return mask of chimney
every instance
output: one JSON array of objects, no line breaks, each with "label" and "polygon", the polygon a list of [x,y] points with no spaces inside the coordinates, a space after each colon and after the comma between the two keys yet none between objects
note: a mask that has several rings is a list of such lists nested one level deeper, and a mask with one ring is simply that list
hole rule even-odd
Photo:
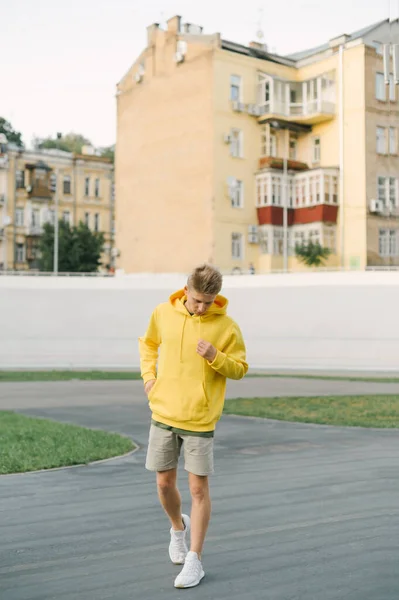
[{"label": "chimney", "polygon": [[266,52],[268,51],[268,48],[266,44],[260,42],[254,41],[252,41],[249,43],[249,47]]},{"label": "chimney", "polygon": [[180,33],[181,29],[181,17],[179,16],[174,16],[167,21],[167,31],[176,35]]},{"label": "chimney", "polygon": [[147,46],[149,47],[155,44],[155,40],[159,27],[159,23],[155,23],[147,27]]}]

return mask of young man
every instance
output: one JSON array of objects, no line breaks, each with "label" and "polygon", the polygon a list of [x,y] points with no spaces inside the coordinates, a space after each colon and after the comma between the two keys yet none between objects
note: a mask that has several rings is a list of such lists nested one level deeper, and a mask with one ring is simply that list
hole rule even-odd
[{"label": "young man", "polygon": [[[241,379],[248,370],[243,339],[238,326],[226,313],[228,300],[219,294],[222,286],[222,274],[212,266],[202,265],[194,270],[188,279],[187,286],[170,297],[169,302],[159,305],[153,313],[146,333],[140,340],[141,373],[152,414],[152,418],[146,464],[146,469],[156,472],[159,499],[171,522],[169,555],[173,564],[185,564],[175,581],[175,587],[184,588],[197,586],[205,575],[200,559],[211,512],[208,477],[213,471],[213,439],[215,427],[223,410],[226,382],[226,378]],[[181,497],[176,485],[178,460],[182,446],[192,501],[191,519],[181,512]],[[191,528],[191,545],[189,553],[186,541]]]}]

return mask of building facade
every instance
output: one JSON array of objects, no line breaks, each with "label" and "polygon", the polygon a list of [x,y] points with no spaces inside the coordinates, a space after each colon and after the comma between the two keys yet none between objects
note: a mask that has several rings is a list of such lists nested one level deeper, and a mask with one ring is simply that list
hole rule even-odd
[{"label": "building facade", "polygon": [[86,224],[94,231],[103,232],[105,236],[105,243],[101,266],[106,270],[113,264],[113,242],[114,212],[113,181],[113,165],[111,160],[97,156],[90,147],[83,148],[83,153],[79,155],[57,150],[25,150],[3,145],[0,157],[0,221],[2,225],[0,231],[0,270],[37,270],[39,266],[39,254],[38,247],[44,224],[48,222],[54,225],[58,206],[58,219],[62,219],[71,225],[78,225],[80,221]]},{"label": "building facade", "polygon": [[210,261],[225,271],[245,272],[252,264],[257,272],[303,268],[295,256],[295,245],[312,240],[331,250],[326,266],[362,269],[368,266],[399,266],[399,91],[394,74],[394,61],[388,57],[390,76],[388,85],[384,79],[383,45],[399,38],[399,22],[384,21],[349,35],[339,36],[320,47],[284,57],[269,53],[266,47],[253,41],[248,47],[221,39],[220,34],[204,35],[200,27],[182,23],[180,17],[171,18],[165,31],[156,24],[149,27],[147,46],[117,87],[118,120],[116,156],[116,245],[120,254],[117,265],[126,272],[150,271],[157,272],[188,271],[195,262]]}]

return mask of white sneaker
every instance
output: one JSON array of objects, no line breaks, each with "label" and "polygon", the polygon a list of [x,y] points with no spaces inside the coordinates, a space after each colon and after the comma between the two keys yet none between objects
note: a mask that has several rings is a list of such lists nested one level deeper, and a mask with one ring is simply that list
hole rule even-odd
[{"label": "white sneaker", "polygon": [[184,564],[185,560],[188,550],[186,539],[188,533],[190,529],[190,519],[188,515],[183,514],[182,518],[185,528],[183,531],[177,531],[170,529],[171,539],[169,547],[169,555],[171,560],[173,564],[179,565]]},{"label": "white sneaker", "polygon": [[177,577],[174,584],[175,588],[189,588],[197,586],[201,581],[205,575],[201,562],[198,557],[197,553],[190,551],[187,555],[185,561],[183,569]]}]

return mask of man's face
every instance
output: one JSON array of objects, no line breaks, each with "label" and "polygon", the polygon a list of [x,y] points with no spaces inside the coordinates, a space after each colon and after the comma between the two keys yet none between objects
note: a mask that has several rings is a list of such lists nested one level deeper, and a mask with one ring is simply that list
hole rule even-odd
[{"label": "man's face", "polygon": [[186,286],[185,291],[187,298],[186,306],[190,313],[200,316],[204,315],[213,303],[216,297],[216,295],[203,294],[191,289]]}]

